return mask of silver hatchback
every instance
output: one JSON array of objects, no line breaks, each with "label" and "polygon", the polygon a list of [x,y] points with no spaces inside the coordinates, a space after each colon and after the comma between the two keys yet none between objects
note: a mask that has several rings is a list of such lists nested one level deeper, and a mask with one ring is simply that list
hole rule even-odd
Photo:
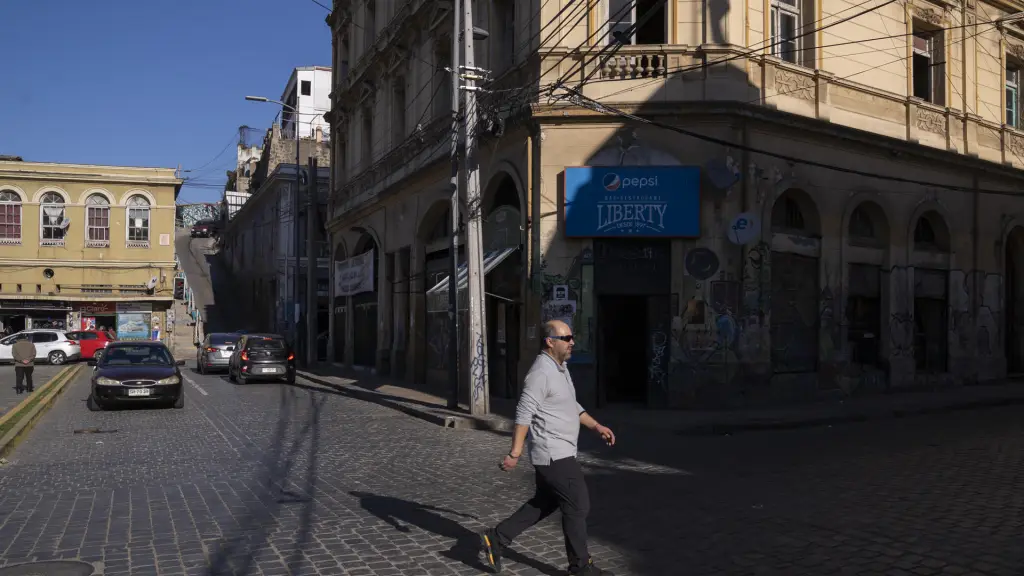
[{"label": "silver hatchback", "polygon": [[227,370],[231,356],[241,335],[236,333],[212,333],[207,335],[203,342],[197,345],[197,355],[196,359],[198,371],[202,374],[206,374],[214,371]]}]

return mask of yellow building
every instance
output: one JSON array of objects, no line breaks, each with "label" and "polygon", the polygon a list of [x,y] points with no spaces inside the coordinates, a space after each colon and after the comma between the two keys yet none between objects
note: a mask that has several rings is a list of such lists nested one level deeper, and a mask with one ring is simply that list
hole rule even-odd
[{"label": "yellow building", "polygon": [[0,330],[7,332],[46,327],[72,330],[99,328],[117,329],[119,339],[164,339],[168,311],[173,303],[175,199],[183,182],[172,169],[63,164],[22,161],[12,156],[0,160]]}]

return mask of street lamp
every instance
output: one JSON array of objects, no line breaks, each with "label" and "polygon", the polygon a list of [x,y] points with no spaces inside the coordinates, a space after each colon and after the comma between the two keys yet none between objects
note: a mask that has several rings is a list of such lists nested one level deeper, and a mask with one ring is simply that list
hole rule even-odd
[{"label": "street lamp", "polygon": [[[292,106],[279,101],[260,96],[245,96],[245,100],[249,101],[278,104],[292,112],[296,146],[295,157],[295,191],[293,197],[293,230],[294,264],[295,269],[293,283],[293,288],[295,307],[295,314],[291,323],[292,339],[292,345],[297,348],[299,334],[297,329],[300,290],[299,275],[300,264],[299,249],[300,238],[298,222],[300,205],[299,200],[299,191],[301,186],[300,177],[300,142],[298,124],[298,111]],[[307,322],[309,322],[308,312],[311,303],[307,302]],[[312,266],[307,274],[312,277]],[[312,226],[312,222],[308,222],[307,226]],[[311,255],[307,255],[308,262]]]}]

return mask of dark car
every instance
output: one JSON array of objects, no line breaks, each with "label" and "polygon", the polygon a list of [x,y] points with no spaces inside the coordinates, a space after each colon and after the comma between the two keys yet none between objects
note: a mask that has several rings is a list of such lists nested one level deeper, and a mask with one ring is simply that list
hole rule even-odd
[{"label": "dark car", "polygon": [[219,222],[212,220],[198,222],[192,226],[190,234],[192,238],[200,237],[204,238],[214,236],[219,232]]},{"label": "dark car", "polygon": [[227,369],[230,363],[230,358],[241,335],[236,333],[212,333],[207,335],[203,342],[197,345],[197,367],[200,373],[204,375],[212,371]]},{"label": "dark car", "polygon": [[282,336],[275,334],[246,334],[241,337],[231,358],[228,370],[230,381],[244,384],[252,380],[281,380],[291,383],[295,382],[295,368],[294,353]]},{"label": "dark car", "polygon": [[94,368],[91,384],[91,391],[88,401],[88,408],[93,411],[99,411],[115,404],[154,403],[165,403],[179,409],[184,408],[184,393],[182,376],[178,367],[185,364],[184,360],[176,361],[166,346],[159,342],[133,342],[120,341],[110,343]]}]

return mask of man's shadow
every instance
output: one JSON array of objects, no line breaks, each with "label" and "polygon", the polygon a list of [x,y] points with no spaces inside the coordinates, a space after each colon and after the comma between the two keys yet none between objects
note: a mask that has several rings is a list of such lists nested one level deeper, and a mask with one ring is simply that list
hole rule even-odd
[{"label": "man's shadow", "polygon": [[[360,499],[361,506],[367,511],[391,525],[397,530],[406,533],[410,531],[409,525],[446,538],[454,539],[455,543],[450,550],[442,553],[445,557],[461,562],[467,566],[485,572],[489,570],[480,559],[480,550],[479,536],[457,522],[440,514],[449,514],[465,518],[478,519],[474,516],[447,509],[419,503],[393,497],[376,495],[368,492],[351,491],[350,494]],[[550,576],[558,576],[564,573],[551,565],[530,558],[510,549],[505,549],[504,556],[508,560],[528,566]]]}]

